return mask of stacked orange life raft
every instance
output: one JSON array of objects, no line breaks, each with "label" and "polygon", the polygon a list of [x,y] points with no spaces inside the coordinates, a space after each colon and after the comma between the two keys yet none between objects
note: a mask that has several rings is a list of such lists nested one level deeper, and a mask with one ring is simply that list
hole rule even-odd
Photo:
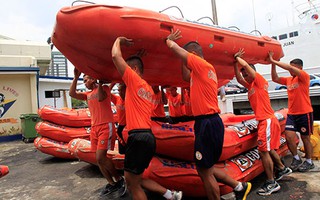
[{"label": "stacked orange life raft", "polygon": [[[179,124],[171,124],[153,121],[151,124],[152,131],[156,139],[156,153],[160,155],[186,161],[193,161],[194,141],[194,136],[193,127],[194,121],[178,123]],[[221,117],[225,126],[225,131],[223,149],[220,161],[223,161],[257,146],[257,128],[258,122],[254,119],[254,115],[243,115],[245,116],[230,114],[222,114]],[[275,112],[275,115],[279,121],[282,133],[284,131],[287,114],[288,109],[282,109]],[[128,134],[126,128],[123,132],[124,138],[126,140]]]},{"label": "stacked orange life raft", "polygon": [[[203,184],[200,178],[197,173],[195,164],[191,162],[179,161],[172,160],[166,158],[154,157],[146,171],[144,172],[143,177],[151,179],[157,182],[167,188],[173,188],[176,190],[181,190],[185,196],[198,197],[205,197],[206,195]],[[215,166],[223,171],[234,179],[240,181],[248,181],[254,178],[260,174],[264,171],[258,150],[255,148],[250,150],[232,158],[221,162],[215,165]],[[281,156],[286,155],[288,149],[285,143],[285,138],[281,137],[280,141],[282,146],[276,152]],[[232,192],[232,188],[223,184],[219,183],[220,190],[220,194],[223,195]]]},{"label": "stacked orange life raft", "polygon": [[40,118],[45,121],[38,122],[35,127],[36,130],[41,137],[36,138],[34,142],[35,147],[42,152],[57,157],[67,159],[73,159],[75,158],[70,152],[68,148],[68,144],[72,139],[79,138],[90,139],[90,126],[91,124],[90,113],[88,109],[59,109],[48,106],[44,106],[38,110],[38,114]]}]

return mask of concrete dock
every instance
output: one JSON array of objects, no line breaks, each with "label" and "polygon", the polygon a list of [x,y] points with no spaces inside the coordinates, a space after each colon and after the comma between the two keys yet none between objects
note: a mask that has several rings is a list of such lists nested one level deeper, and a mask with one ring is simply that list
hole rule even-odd
[{"label": "concrete dock", "polygon": [[[60,200],[83,199],[100,199],[99,194],[101,190],[105,185],[106,181],[96,166],[77,160],[72,161],[60,159],[44,154],[36,149],[32,143],[25,144],[21,141],[12,141],[14,142],[0,143],[0,164],[9,166],[10,170],[9,174],[0,179],[0,199],[9,200]],[[264,173],[252,180],[253,188],[247,199],[252,200],[258,199],[307,200],[320,200],[320,160],[314,160],[316,167],[312,171],[305,173],[296,172],[284,178],[278,183],[282,186],[280,191],[268,197],[261,197],[255,193],[263,183],[265,179]],[[164,198],[159,195],[151,193],[147,193],[149,199],[160,200]],[[285,157],[285,164],[289,165],[291,158],[289,155]],[[233,194],[223,196],[223,199],[233,199]],[[122,199],[127,200],[131,199],[130,195],[126,194]],[[196,198],[183,197],[184,200]]]}]

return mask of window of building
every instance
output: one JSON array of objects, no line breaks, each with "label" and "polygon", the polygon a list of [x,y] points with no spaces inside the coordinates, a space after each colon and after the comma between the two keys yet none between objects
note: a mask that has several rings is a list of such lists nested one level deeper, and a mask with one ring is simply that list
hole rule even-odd
[{"label": "window of building", "polygon": [[61,96],[60,95],[60,91],[45,91],[45,98],[60,98]]},{"label": "window of building", "polygon": [[289,35],[290,39],[292,37],[297,37],[298,35],[298,31],[293,31],[295,32],[290,32]]},{"label": "window of building", "polygon": [[283,35],[279,35],[279,40],[287,39],[288,38],[287,34],[281,34]]}]

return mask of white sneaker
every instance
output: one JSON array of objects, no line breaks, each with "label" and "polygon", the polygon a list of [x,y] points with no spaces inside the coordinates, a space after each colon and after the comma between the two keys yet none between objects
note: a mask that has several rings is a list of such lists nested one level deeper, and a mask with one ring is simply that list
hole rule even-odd
[{"label": "white sneaker", "polygon": [[182,191],[172,191],[172,196],[171,200],[181,200],[182,198]]}]

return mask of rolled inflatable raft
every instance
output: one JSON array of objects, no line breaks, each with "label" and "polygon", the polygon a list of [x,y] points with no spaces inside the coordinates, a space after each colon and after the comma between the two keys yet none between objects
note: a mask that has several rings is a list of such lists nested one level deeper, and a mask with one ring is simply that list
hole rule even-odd
[{"label": "rolled inflatable raft", "polygon": [[55,141],[54,140],[43,137],[37,137],[34,141],[34,146],[40,151],[46,154],[51,155],[55,157],[66,159],[74,159],[76,158],[72,155],[71,154],[68,148],[68,143]]},{"label": "rolled inflatable raft", "polygon": [[[91,144],[89,140],[82,139],[78,138],[79,139],[74,139],[70,141],[68,145],[68,149],[70,150],[71,154],[80,160],[96,165],[97,165],[96,156],[96,152],[91,150]],[[107,153],[107,157],[112,159],[116,169],[118,169],[122,170],[124,166],[124,155],[121,155],[118,153],[116,145],[114,151],[109,150]]]},{"label": "rolled inflatable raft", "polygon": [[[206,195],[203,184],[200,178],[197,173],[195,164],[190,162],[177,161],[168,159],[166,158],[154,157],[151,162],[149,166],[145,171],[143,175],[144,178],[148,178],[153,180],[160,184],[166,188],[171,188],[177,190],[181,190],[185,196],[194,197],[205,197]],[[251,180],[263,172],[264,170],[257,147],[242,154],[217,164],[215,166],[223,171],[234,179],[242,182]],[[277,152],[281,156],[285,156],[288,150],[284,137],[280,137],[281,145]],[[223,195],[232,192],[232,188],[223,184],[219,183],[220,190],[220,194]]]},{"label": "rolled inflatable raft", "polygon": [[176,42],[182,46],[191,41],[196,41],[202,46],[205,59],[215,66],[220,86],[225,84],[234,77],[233,66],[234,59],[233,56],[240,48],[244,48],[246,52],[244,59],[253,64],[259,63],[264,64],[269,64],[266,60],[269,51],[273,51],[275,60],[277,60],[284,56],[281,46],[279,42],[267,36],[258,36],[217,26],[213,26],[166,15],[167,14],[137,8],[108,5],[91,4],[89,5],[81,5],[62,8],[57,14],[55,27],[51,38],[54,44],[74,65],[77,68],[84,73],[101,80],[123,81],[113,64],[111,56],[111,49],[114,42],[117,37],[122,36],[133,39],[134,43],[132,47],[123,47],[123,56],[126,58],[131,55],[135,55],[139,50],[145,50],[146,54],[142,59],[144,63],[144,78],[150,85],[171,85],[182,86],[188,84],[183,81],[181,73],[181,60],[177,57],[169,50],[164,41],[169,34],[171,30],[181,30],[183,37]]},{"label": "rolled inflatable raft", "polygon": [[90,127],[70,127],[56,124],[46,121],[41,121],[36,124],[35,128],[38,134],[39,134],[44,137],[49,138],[56,141],[67,142],[67,143],[76,138],[88,139],[89,141],[90,137],[90,133],[91,129]]},{"label": "rolled inflatable raft", "polygon": [[9,167],[5,165],[0,165],[0,178],[8,174],[9,172]]},{"label": "rolled inflatable raft", "polygon": [[42,120],[49,121],[56,124],[61,125],[72,127],[86,127],[91,126],[91,122],[90,113],[89,109],[60,109],[51,107],[46,105],[41,108],[38,109],[38,114]]}]

